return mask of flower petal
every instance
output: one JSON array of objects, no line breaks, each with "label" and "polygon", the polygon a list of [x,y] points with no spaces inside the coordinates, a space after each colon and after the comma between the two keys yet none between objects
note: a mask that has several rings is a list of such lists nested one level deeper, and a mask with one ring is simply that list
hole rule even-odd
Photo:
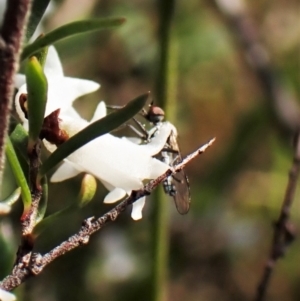
[{"label": "flower petal", "polygon": [[3,301],[15,301],[16,299],[15,295],[14,295],[11,293],[2,289],[0,289],[0,300]]},{"label": "flower petal", "polygon": [[82,172],[75,168],[70,164],[65,162],[55,171],[51,178],[51,182],[60,182],[76,176],[80,173]]},{"label": "flower petal", "polygon": [[48,93],[48,98],[45,116],[47,116],[51,113],[59,108],[61,109],[61,114],[68,114],[72,117],[76,117],[79,116],[72,106],[74,100],[86,94],[93,92],[101,86],[97,83],[89,80],[85,80],[67,77],[48,77],[48,84],[49,88]]},{"label": "flower petal", "polygon": [[26,78],[24,74],[16,74],[14,79],[14,83],[15,87],[19,89],[22,86],[26,83]]},{"label": "flower petal", "polygon": [[145,204],[146,197],[143,197],[133,203],[133,206],[131,215],[132,219],[137,220],[141,219],[142,217],[142,210]]},{"label": "flower petal", "polygon": [[107,111],[106,106],[104,101],[101,101],[98,105],[91,120],[89,121],[92,122],[96,121],[100,119],[101,119],[107,115]]},{"label": "flower petal", "polygon": [[123,137],[121,138],[129,141],[130,141],[130,142],[138,145],[142,143],[144,141],[140,138],[136,137]]},{"label": "flower petal", "polygon": [[140,147],[147,153],[151,156],[153,156],[157,154],[163,149],[166,144],[167,140],[169,137],[172,131],[176,132],[176,128],[169,122],[163,122],[161,126],[159,127],[157,132],[155,135],[148,144],[141,145]]},{"label": "flower petal", "polygon": [[[109,184],[114,188],[117,187],[129,192],[133,190],[143,188],[142,180],[147,179],[152,179],[157,177],[166,171],[170,166],[152,157],[148,154],[138,145],[134,144],[127,140],[116,137],[110,134],[106,134],[89,142],[66,158],[66,161],[72,163],[75,168],[93,175],[99,179]],[[61,122],[61,129],[65,130],[71,137],[89,124],[88,122],[80,118],[75,119],[64,117]],[[51,152],[55,149],[48,142],[44,144]]]},{"label": "flower petal", "polygon": [[126,191],[120,188],[116,188],[114,189],[108,193],[104,199],[104,203],[109,204],[114,203],[118,201],[124,197],[126,196]]},{"label": "flower petal", "polygon": [[[27,122],[28,125],[28,122],[28,121],[25,117],[25,115],[21,107],[20,102],[20,98],[21,94],[27,94],[27,90],[26,83],[19,88],[19,89],[15,97],[15,105],[16,111],[18,115],[22,122],[25,123]],[[28,130],[28,126],[26,128],[23,123],[24,127],[24,128]]]},{"label": "flower petal", "polygon": [[90,173],[97,177],[101,180],[102,179],[114,186],[121,188],[127,191],[142,188],[142,180],[155,178],[160,175],[168,169],[168,165],[156,159],[155,159],[140,151],[139,147],[131,143],[108,134],[107,134],[90,142],[69,156],[68,160],[79,166],[88,173]]},{"label": "flower petal", "polygon": [[[46,61],[44,69],[48,83],[48,88],[47,103],[45,112],[45,116],[47,116],[54,111],[61,108],[61,115],[66,115],[75,118],[80,117],[72,106],[74,100],[86,94],[91,93],[99,89],[100,85],[94,81],[79,79],[78,78],[64,77],[62,67],[57,53],[54,47],[50,46],[48,51],[48,55]],[[17,111],[24,123],[25,119],[24,114],[20,109],[19,98],[22,93],[27,93],[26,81],[24,75],[18,74],[15,78],[15,84],[19,89],[19,90],[15,98],[15,103]]]},{"label": "flower petal", "polygon": [[46,76],[54,76],[63,77],[64,75],[62,65],[57,52],[54,46],[50,46],[48,49],[48,52],[44,68],[44,73],[45,71]]}]

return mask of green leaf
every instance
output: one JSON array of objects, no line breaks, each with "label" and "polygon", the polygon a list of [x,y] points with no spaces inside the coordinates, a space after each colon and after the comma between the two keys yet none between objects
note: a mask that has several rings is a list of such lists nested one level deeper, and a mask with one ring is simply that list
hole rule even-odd
[{"label": "green leaf", "polygon": [[0,202],[1,204],[5,204],[9,206],[11,206],[18,200],[21,195],[21,191],[22,191],[20,187],[18,187],[18,188],[14,190],[12,194],[7,197],[7,198]]},{"label": "green leaf", "polygon": [[50,1],[51,0],[33,0],[31,12],[29,19],[29,20],[26,33],[26,40],[28,41],[35,31],[43,16]]},{"label": "green leaf", "polygon": [[28,114],[29,126],[29,132],[28,149],[31,150],[33,146],[36,142],[39,137],[40,132],[44,119],[45,110],[46,106],[48,85],[46,77],[41,66],[36,57],[31,57],[28,61],[26,65],[26,81],[28,94],[27,95]]},{"label": "green leaf", "polygon": [[73,22],[60,27],[41,37],[36,40],[32,43],[24,47],[21,57],[21,61],[32,55],[38,51],[42,48],[50,45],[62,39],[69,37],[73,35],[82,33],[90,31],[101,30],[116,27],[121,25],[125,22],[125,18],[108,18],[104,19],[85,20]]},{"label": "green leaf", "polygon": [[27,151],[28,139],[28,134],[21,124],[17,124],[14,130],[11,134],[10,136],[11,142],[12,142],[14,147],[18,149],[19,152],[27,161],[28,157]]},{"label": "green leaf", "polygon": [[31,204],[31,195],[26,178],[24,174],[18,159],[11,141],[9,137],[7,137],[5,149],[6,155],[11,167],[17,183],[21,188],[22,192],[21,193],[24,206],[24,211],[29,209],[29,208]]},{"label": "green leaf", "polygon": [[140,112],[145,105],[148,97],[150,93],[147,93],[138,97],[130,102],[123,108],[110,114],[103,118],[91,124],[65,142],[54,151],[44,163],[41,167],[38,177],[39,179],[61,161],[82,146],[92,140],[113,130],[120,126]]},{"label": "green leaf", "polygon": [[49,46],[45,47],[39,50],[38,52],[34,53],[34,57],[35,56],[42,67],[43,69],[46,61],[46,60],[48,52],[48,47]]},{"label": "green leaf", "polygon": [[10,213],[12,206],[19,198],[21,194],[21,189],[19,186],[14,192],[5,199],[4,200],[0,202],[0,217],[1,215],[5,215],[9,213]]}]

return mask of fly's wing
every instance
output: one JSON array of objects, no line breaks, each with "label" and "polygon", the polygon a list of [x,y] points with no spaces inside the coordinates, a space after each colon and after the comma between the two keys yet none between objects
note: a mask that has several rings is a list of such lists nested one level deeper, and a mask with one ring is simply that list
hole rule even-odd
[{"label": "fly's wing", "polygon": [[[185,170],[181,170],[172,177],[172,182],[175,187],[175,191],[176,191],[175,195],[173,197],[177,210],[180,214],[185,214],[189,211],[191,198],[190,193],[190,188],[188,179],[184,171]],[[173,163],[175,164],[179,163],[181,160],[181,158],[179,158]]]},{"label": "fly's wing", "polygon": [[[177,210],[180,214],[185,214],[189,211],[191,198],[190,193],[190,187],[188,179],[184,171],[185,170],[181,170],[172,177],[172,183],[174,184],[176,193],[173,197]],[[182,159],[175,134],[171,134],[168,141],[171,149],[177,153],[178,154],[173,154],[175,155],[175,159],[173,160],[172,165],[176,165],[182,161]]]}]

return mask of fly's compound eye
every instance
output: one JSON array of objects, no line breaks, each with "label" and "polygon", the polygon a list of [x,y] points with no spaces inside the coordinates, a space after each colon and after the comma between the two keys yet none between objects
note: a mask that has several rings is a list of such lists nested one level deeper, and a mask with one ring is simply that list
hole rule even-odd
[{"label": "fly's compound eye", "polygon": [[147,114],[147,119],[154,124],[156,124],[163,121],[163,120],[165,116],[165,112],[161,108],[157,106],[151,105]]}]

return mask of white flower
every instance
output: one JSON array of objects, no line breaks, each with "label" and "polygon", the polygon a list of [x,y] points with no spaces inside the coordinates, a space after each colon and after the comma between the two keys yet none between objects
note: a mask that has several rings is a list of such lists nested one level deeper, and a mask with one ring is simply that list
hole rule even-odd
[{"label": "white flower", "polygon": [[[76,151],[67,158],[64,163],[54,174],[50,181],[56,182],[61,181],[74,176],[81,172],[90,173],[99,179],[110,192],[105,198],[104,203],[112,203],[130,194],[132,190],[142,189],[144,180],[156,178],[166,171],[170,166],[152,157],[160,151],[164,146],[173,126],[166,122],[162,126],[160,131],[150,143],[146,145],[138,145],[126,139],[116,137],[110,134],[106,134],[93,140]],[[81,118],[76,119],[64,117],[60,124],[60,128],[66,131],[70,137],[72,136],[90,124]],[[132,218],[136,220],[142,217],[141,212],[145,202],[145,196],[133,204]],[[92,121],[94,121],[106,115],[105,109],[105,105],[102,101],[98,106]],[[45,145],[50,151],[54,151],[56,147],[46,142]]]},{"label": "white flower", "polygon": [[[50,46],[45,64],[44,71],[48,81],[48,92],[47,103],[45,112],[45,116],[47,116],[54,111],[59,108],[61,109],[61,116],[65,115],[67,116],[78,117],[78,114],[72,106],[74,100],[86,94],[96,91],[101,86],[97,83],[89,80],[67,77],[64,76],[62,66],[57,53],[54,47]],[[20,94],[27,93],[27,89],[25,75],[17,74],[15,80],[15,86],[19,89],[15,99],[16,110],[23,122],[26,129],[28,122],[25,118],[19,103]]]},{"label": "white flower", "polygon": [[3,301],[15,301],[16,299],[15,295],[13,295],[13,294],[2,289],[0,289],[0,300]]},{"label": "white flower", "polygon": [[[85,172],[93,175],[98,178],[109,191],[103,202],[107,203],[113,203],[130,194],[132,190],[142,189],[143,185],[143,181],[156,178],[166,171],[170,166],[152,157],[159,152],[164,146],[173,128],[172,124],[164,123],[161,127],[159,133],[146,145],[139,145],[132,142],[125,138],[119,138],[109,134],[104,135],[91,141],[76,151],[66,158],[61,166],[55,173],[51,179],[54,182],[62,181],[76,175],[81,172]],[[64,76],[61,64],[53,45],[49,49],[44,71],[48,81],[48,97],[45,116],[60,108],[59,117],[61,121],[59,126],[71,137],[86,127],[90,123],[81,118],[72,106],[73,101],[84,94],[92,92],[98,89],[100,85],[91,81],[73,78],[69,78]],[[27,89],[24,75],[16,75],[15,83],[19,90],[15,99],[16,109],[22,121],[25,128],[27,128],[28,122],[20,106],[19,98],[22,93],[27,93]],[[145,201],[144,197],[133,203],[132,218],[136,220],[142,218],[142,211]],[[93,122],[106,116],[106,106],[102,101],[98,106],[91,121]],[[44,140],[45,145],[52,153],[57,147]]]}]

